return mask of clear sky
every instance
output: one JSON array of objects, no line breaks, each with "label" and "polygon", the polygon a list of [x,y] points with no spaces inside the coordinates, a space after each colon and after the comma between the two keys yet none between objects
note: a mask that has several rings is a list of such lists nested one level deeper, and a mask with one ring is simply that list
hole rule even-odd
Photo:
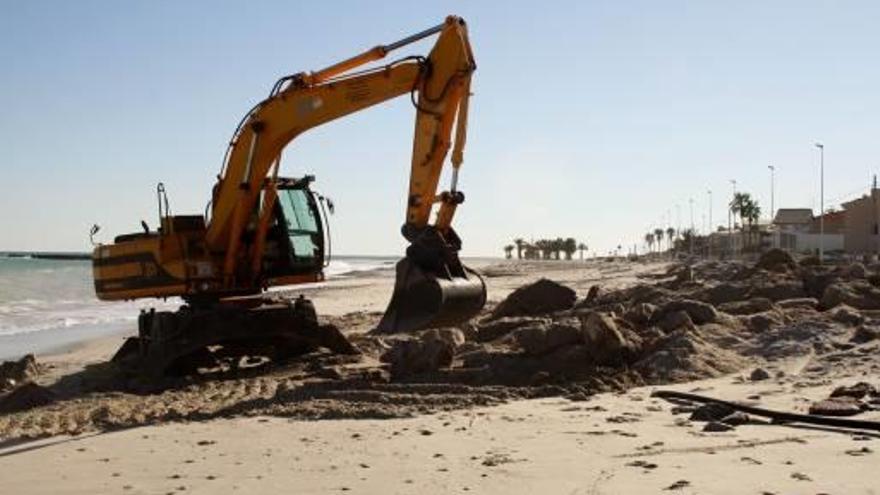
[{"label": "clear sky", "polygon": [[[689,225],[689,199],[693,197],[695,225],[699,228],[708,210],[708,189],[714,191],[714,223],[726,223],[725,205],[734,179],[769,211],[769,164],[777,166],[776,207],[819,207],[818,139],[826,144],[826,205],[866,192],[880,161],[877,139],[880,134],[880,3],[819,1],[395,2],[181,2],[1,1],[0,25],[0,250],[88,250],[88,228],[95,222],[104,228],[100,239],[139,229],[140,218],[156,225],[155,183],[165,182],[174,213],[202,213],[229,138],[240,117],[283,74],[318,69],[380,43],[387,43],[438,23],[452,12],[467,19],[478,64],[462,184],[468,200],[459,210],[456,223],[467,255],[497,255],[513,237],[574,236],[603,253],[614,246],[640,243],[645,231],[667,219]],[[347,254],[399,254],[414,113],[406,97],[304,134],[286,149],[282,172],[288,175],[317,174],[317,187],[338,203],[332,226],[336,251]],[[394,55],[425,53],[430,45],[423,42]]]}]

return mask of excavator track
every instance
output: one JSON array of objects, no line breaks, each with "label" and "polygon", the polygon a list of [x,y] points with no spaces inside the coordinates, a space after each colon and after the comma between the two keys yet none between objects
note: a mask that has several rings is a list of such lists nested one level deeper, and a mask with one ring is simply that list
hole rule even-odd
[{"label": "excavator track", "polygon": [[313,303],[301,297],[293,301],[274,301],[251,307],[218,304],[214,307],[196,308],[185,306],[177,311],[145,311],[140,314],[138,336],[127,339],[112,360],[129,372],[145,379],[157,379],[167,375],[180,375],[192,373],[201,367],[209,368],[217,364],[220,358],[239,359],[246,356],[264,356],[276,361],[287,359],[323,348],[342,354],[355,354],[359,352],[335,326],[319,324]]}]

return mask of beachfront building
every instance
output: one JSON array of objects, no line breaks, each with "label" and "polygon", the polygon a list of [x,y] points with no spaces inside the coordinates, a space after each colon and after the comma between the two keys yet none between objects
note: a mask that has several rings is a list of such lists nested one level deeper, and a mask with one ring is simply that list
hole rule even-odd
[{"label": "beachfront building", "polygon": [[845,239],[844,248],[849,253],[871,253],[876,254],[880,253],[880,236],[878,236],[878,222],[880,218],[880,189],[873,187],[869,193],[855,200],[843,203],[845,217],[843,230]]},{"label": "beachfront building", "polygon": [[768,232],[767,245],[799,253],[817,253],[821,245],[825,252],[842,251],[844,247],[844,227],[846,215],[845,211],[826,213],[822,220],[824,224],[824,236],[820,227],[820,217],[814,217],[811,209],[805,208],[789,208],[785,209],[779,209],[774,217],[772,228]]}]

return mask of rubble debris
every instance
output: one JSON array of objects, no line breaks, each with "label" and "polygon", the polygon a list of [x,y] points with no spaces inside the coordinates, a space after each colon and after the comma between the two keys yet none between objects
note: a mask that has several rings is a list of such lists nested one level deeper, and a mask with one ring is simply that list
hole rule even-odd
[{"label": "rubble debris", "polygon": [[876,288],[866,281],[856,281],[848,283],[833,283],[826,288],[821,299],[821,306],[825,308],[832,308],[841,304],[845,304],[854,308],[861,310],[871,310],[880,309],[880,289]]},{"label": "rubble debris", "polygon": [[859,262],[855,262],[845,269],[845,275],[850,278],[864,279],[868,277],[868,272],[864,264]]},{"label": "rubble debris", "polygon": [[55,401],[55,394],[48,389],[40,385],[31,382],[20,386],[8,394],[0,398],[0,413],[9,413],[22,411],[50,404]]},{"label": "rubble debris", "polygon": [[710,421],[703,427],[702,431],[707,432],[724,432],[733,430],[735,427],[731,425],[718,421]]},{"label": "rubble debris", "polygon": [[823,400],[812,404],[809,409],[809,414],[827,416],[852,416],[864,412],[859,401],[850,397],[842,396],[831,399]]},{"label": "rubble debris", "polygon": [[880,328],[874,327],[875,326],[860,325],[855,331],[850,339],[850,342],[860,344],[869,342],[880,339]]},{"label": "rubble debris", "polygon": [[715,308],[710,304],[703,302],[690,299],[678,299],[670,302],[661,307],[652,317],[652,321],[657,322],[664,318],[669,312],[685,311],[693,322],[698,325],[715,322],[718,318],[718,314]]},{"label": "rubble debris", "polygon": [[630,348],[628,343],[618,328],[613,318],[606,314],[593,312],[589,314],[582,322],[582,329],[583,341],[587,347],[588,352],[595,362],[599,364],[611,364],[618,363],[624,359],[627,352]]},{"label": "rubble debris", "polygon": [[637,325],[644,325],[648,324],[657,308],[652,303],[641,302],[633,305],[629,310],[624,313],[624,318],[631,323]]},{"label": "rubble debris", "polygon": [[32,381],[37,378],[40,373],[39,366],[33,354],[28,354],[17,360],[7,361],[0,363],[0,391],[11,389]]},{"label": "rubble debris", "polygon": [[751,381],[762,381],[771,378],[771,376],[769,372],[762,368],[756,368],[751,372],[749,377]]},{"label": "rubble debris", "polygon": [[505,336],[512,332],[513,330],[534,324],[547,324],[550,320],[546,318],[526,317],[504,317],[498,319],[478,324],[475,339],[479,342],[489,342]]},{"label": "rubble debris", "polygon": [[866,382],[859,382],[850,386],[841,386],[835,389],[830,395],[831,398],[842,397],[850,397],[856,399],[862,399],[868,396],[875,396],[880,395],[880,391],[872,385]]},{"label": "rubble debris", "polygon": [[758,268],[774,272],[783,272],[795,270],[797,268],[797,264],[791,255],[786,251],[778,248],[774,248],[763,253],[756,264],[756,268]]},{"label": "rubble debris", "polygon": [[732,302],[746,300],[750,297],[751,291],[751,287],[747,284],[724,282],[708,289],[704,292],[701,298],[707,302],[714,305],[719,305]]},{"label": "rubble debris", "polygon": [[802,298],[786,299],[780,300],[775,303],[779,308],[786,309],[799,308],[816,309],[818,308],[819,302],[815,297],[803,297]]},{"label": "rubble debris", "polygon": [[695,327],[694,323],[687,312],[683,310],[678,310],[680,311],[669,312],[661,321],[657,322],[658,326],[667,333],[680,328],[689,328],[691,329]]},{"label": "rubble debris", "polygon": [[491,320],[509,316],[531,316],[547,314],[572,308],[576,300],[576,292],[570,288],[548,279],[543,278],[533,283],[516,289],[495,308],[491,315]]},{"label": "rubble debris", "polygon": [[751,296],[766,298],[772,301],[778,301],[806,297],[807,295],[803,288],[803,283],[799,281],[789,280],[777,280],[772,279],[768,280],[755,280]]},{"label": "rubble debris", "polygon": [[845,304],[841,304],[830,310],[832,319],[837,322],[852,326],[857,326],[864,322],[865,318],[859,311]]},{"label": "rubble debris", "polygon": [[761,297],[757,297],[742,301],[733,301],[719,305],[718,309],[726,313],[736,315],[748,315],[768,311],[774,308],[773,302],[769,299]]},{"label": "rubble debris", "polygon": [[406,338],[395,340],[391,348],[381,356],[381,360],[390,364],[392,377],[398,377],[434,371],[451,365],[455,352],[455,345],[448,340],[441,338],[436,334],[427,333],[423,338]]},{"label": "rubble debris", "polygon": [[527,354],[535,356],[546,354],[561,347],[578,343],[582,340],[580,325],[577,319],[569,318],[569,319],[552,323],[548,325],[538,324],[530,325],[515,331],[514,338]]},{"label": "rubble debris", "polygon": [[734,409],[724,404],[711,402],[698,406],[692,413],[689,419],[692,421],[703,421],[707,422],[712,421],[719,421],[724,418],[729,416],[735,412]]}]

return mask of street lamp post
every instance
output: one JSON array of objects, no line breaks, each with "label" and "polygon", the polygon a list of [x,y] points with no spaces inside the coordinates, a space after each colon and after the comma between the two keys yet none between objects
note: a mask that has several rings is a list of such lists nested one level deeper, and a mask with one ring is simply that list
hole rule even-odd
[{"label": "street lamp post", "polygon": [[775,166],[769,164],[768,168],[770,171],[770,185],[771,183],[770,190],[771,194],[770,221],[772,223],[775,213],[774,197],[775,195]]},{"label": "street lamp post", "polygon": [[820,150],[820,225],[819,259],[821,265],[824,261],[824,186],[824,144],[816,142],[815,146]]},{"label": "street lamp post", "polygon": [[712,191],[708,189],[709,207],[709,215],[707,237],[707,257],[711,257],[711,248],[712,240],[711,236],[713,231],[712,208]]},{"label": "street lamp post", "polygon": [[689,250],[691,257],[693,254],[693,246],[695,231],[693,209],[693,198],[689,198],[690,216],[690,231],[691,229],[690,236]]},{"label": "street lamp post", "polygon": [[732,216],[732,210],[733,202],[736,197],[736,185],[737,181],[734,179],[730,179],[733,189],[733,195],[731,203],[728,207],[728,234],[727,238],[730,252],[731,256],[735,257],[736,253],[734,242],[733,233]]}]

